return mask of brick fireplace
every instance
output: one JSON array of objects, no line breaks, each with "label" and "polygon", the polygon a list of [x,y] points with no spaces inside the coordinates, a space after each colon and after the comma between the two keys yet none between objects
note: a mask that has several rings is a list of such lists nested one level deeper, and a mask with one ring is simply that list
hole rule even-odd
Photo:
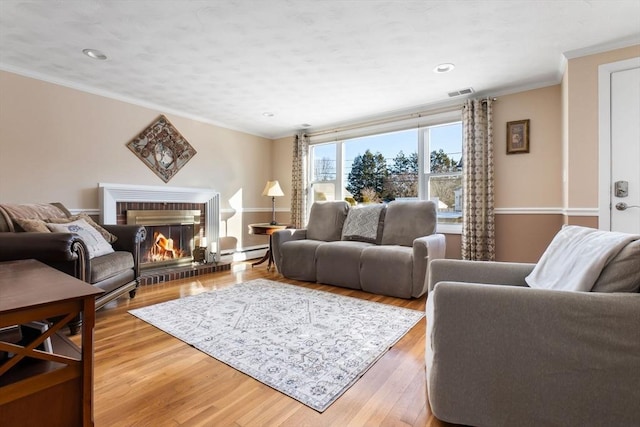
[{"label": "brick fireplace", "polygon": [[[147,227],[147,236],[141,252],[141,284],[149,284],[190,277],[217,271],[230,269],[230,265],[219,263],[219,233],[220,215],[219,194],[212,189],[145,186],[99,183],[100,219],[104,224],[115,224],[138,223]],[[204,238],[208,243],[206,250],[206,263],[193,263],[192,251]],[[163,259],[156,263],[150,259],[161,252],[167,258],[175,257],[176,259]],[[183,228],[185,212],[192,223]],[[177,213],[184,218],[176,218]],[[139,223],[136,217],[142,218]]]}]

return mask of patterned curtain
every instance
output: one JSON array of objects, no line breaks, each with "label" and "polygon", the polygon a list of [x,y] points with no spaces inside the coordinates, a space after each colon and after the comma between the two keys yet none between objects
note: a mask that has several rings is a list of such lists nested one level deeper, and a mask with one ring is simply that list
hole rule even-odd
[{"label": "patterned curtain", "polygon": [[463,129],[464,135],[463,152],[463,214],[464,220],[462,230],[462,259],[491,261],[495,260],[495,227],[494,204],[494,164],[492,99],[476,99],[466,101],[463,108]]},{"label": "patterned curtain", "polygon": [[295,228],[303,228],[306,224],[307,186],[307,173],[308,153],[309,141],[307,136],[303,134],[299,134],[295,137],[293,149],[292,182],[291,209],[291,221]]}]

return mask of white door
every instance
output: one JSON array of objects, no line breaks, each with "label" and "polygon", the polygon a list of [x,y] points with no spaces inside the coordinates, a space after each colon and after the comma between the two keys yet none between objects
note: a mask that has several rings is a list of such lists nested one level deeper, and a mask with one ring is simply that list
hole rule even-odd
[{"label": "white door", "polygon": [[611,73],[611,142],[610,219],[610,230],[615,231],[634,233],[640,233],[640,67]]}]

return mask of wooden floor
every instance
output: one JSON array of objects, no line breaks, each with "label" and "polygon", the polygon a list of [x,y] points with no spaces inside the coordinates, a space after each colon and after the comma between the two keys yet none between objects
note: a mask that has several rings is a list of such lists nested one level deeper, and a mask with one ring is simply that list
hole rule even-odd
[{"label": "wooden floor", "polygon": [[96,427],[139,426],[426,426],[449,426],[431,416],[426,398],[424,354],[425,342],[425,322],[421,321],[389,351],[355,384],[322,414],[230,367],[127,313],[128,310],[236,284],[258,278],[265,278],[302,286],[424,311],[425,299],[407,300],[379,296],[341,288],[287,280],[275,272],[268,272],[264,265],[252,268],[247,262],[232,265],[232,270],[159,284],[142,286],[133,300],[123,297],[109,304],[97,312],[95,335],[94,418]]}]

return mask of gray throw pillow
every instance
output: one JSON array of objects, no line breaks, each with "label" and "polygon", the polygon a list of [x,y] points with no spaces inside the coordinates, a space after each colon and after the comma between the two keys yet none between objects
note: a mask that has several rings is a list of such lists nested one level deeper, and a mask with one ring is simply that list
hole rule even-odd
[{"label": "gray throw pillow", "polygon": [[87,247],[90,259],[114,252],[112,247],[96,229],[82,219],[64,224],[47,224],[47,226],[51,232],[66,232],[78,234]]},{"label": "gray throw pillow", "polygon": [[381,238],[381,218],[385,208],[385,204],[372,204],[370,205],[363,205],[350,209],[347,215],[342,231],[342,240],[357,241],[372,243],[378,243]]}]

